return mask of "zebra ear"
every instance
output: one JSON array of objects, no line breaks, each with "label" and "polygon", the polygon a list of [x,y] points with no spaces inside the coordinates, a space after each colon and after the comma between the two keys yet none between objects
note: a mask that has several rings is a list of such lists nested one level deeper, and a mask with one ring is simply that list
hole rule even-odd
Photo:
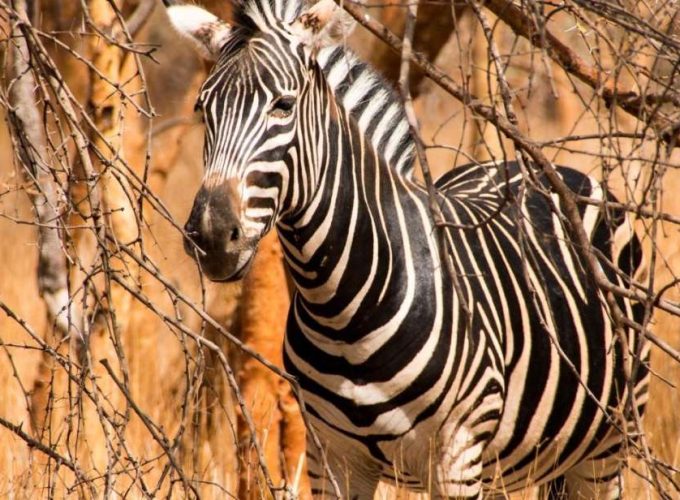
[{"label": "zebra ear", "polygon": [[173,5],[166,10],[174,28],[194,45],[203,57],[209,60],[217,60],[221,50],[231,33],[231,26],[206,10],[194,5]]},{"label": "zebra ear", "polygon": [[355,26],[354,20],[332,0],[320,0],[304,11],[299,16],[292,24],[292,31],[302,39],[303,43],[314,52],[321,48],[339,43],[349,35]]}]

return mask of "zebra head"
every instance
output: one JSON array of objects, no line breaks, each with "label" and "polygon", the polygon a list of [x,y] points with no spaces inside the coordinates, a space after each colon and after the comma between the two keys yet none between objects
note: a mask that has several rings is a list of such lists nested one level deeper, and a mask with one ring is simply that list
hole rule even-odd
[{"label": "zebra head", "polygon": [[293,179],[299,177],[294,171],[300,157],[299,147],[305,135],[301,125],[301,117],[309,108],[309,93],[319,72],[314,60],[316,51],[342,34],[346,19],[332,0],[323,0],[304,11],[297,0],[249,0],[236,6],[235,25],[230,25],[197,6],[189,5],[170,6],[168,12],[172,23],[204,56],[216,62],[201,90],[196,106],[202,113],[205,125],[204,161],[205,167],[204,177],[185,228],[185,250],[198,261],[207,277],[216,281],[229,281],[241,278],[247,270],[260,240],[291,205]]}]

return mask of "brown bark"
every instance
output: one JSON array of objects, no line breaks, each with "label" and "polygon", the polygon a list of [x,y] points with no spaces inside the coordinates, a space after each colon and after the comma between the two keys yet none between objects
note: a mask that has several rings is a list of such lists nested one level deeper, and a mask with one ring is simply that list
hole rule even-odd
[{"label": "brown bark", "polygon": [[[251,410],[265,453],[266,461],[275,484],[280,484],[284,480],[289,485],[294,482],[298,465],[305,450],[304,426],[299,409],[288,384],[254,359],[248,357],[242,360],[239,379],[247,407]],[[282,345],[289,304],[286,280],[282,263],[282,252],[276,234],[271,233],[261,241],[252,269],[244,281],[244,293],[241,305],[241,333],[243,341],[277,366],[282,366]],[[246,462],[240,478],[239,498],[260,498],[256,480],[257,458],[247,453],[242,455]],[[240,443],[247,448],[250,436],[242,420],[239,424]],[[309,494],[306,474],[302,474],[298,488],[303,496]]]},{"label": "brown bark", "polygon": [[[25,168],[24,173],[27,182],[35,185],[35,189],[29,190],[36,213],[38,224],[39,254],[37,274],[40,292],[46,304],[49,318],[63,335],[74,333],[74,338],[79,337],[75,327],[80,326],[76,312],[72,305],[67,282],[68,274],[65,255],[60,234],[61,218],[60,209],[63,205],[63,194],[53,174],[53,170],[50,164],[45,133],[45,123],[38,107],[38,97],[35,93],[38,86],[32,70],[28,46],[17,24],[14,25],[14,41],[10,46],[13,62],[13,76],[16,80],[11,87],[10,100],[14,110],[9,113],[9,123],[15,130],[15,134],[18,139],[17,150],[19,157]],[[15,8],[23,17],[20,22],[28,22],[26,1],[15,1]]]}]

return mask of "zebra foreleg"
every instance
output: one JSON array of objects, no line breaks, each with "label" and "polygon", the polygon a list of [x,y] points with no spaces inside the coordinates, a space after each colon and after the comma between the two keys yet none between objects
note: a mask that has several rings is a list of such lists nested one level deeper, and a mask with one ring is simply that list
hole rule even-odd
[{"label": "zebra foreleg", "polygon": [[482,453],[487,442],[475,439],[474,434],[463,427],[458,427],[448,439],[442,441],[441,452],[435,474],[435,487],[437,494],[433,498],[450,498],[471,499],[482,498],[482,482],[481,478],[483,466]]}]

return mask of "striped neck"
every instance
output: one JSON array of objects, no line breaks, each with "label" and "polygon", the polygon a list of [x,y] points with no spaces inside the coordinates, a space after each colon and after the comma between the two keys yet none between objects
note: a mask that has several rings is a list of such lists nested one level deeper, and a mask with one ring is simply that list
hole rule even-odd
[{"label": "striped neck", "polygon": [[415,146],[402,104],[392,88],[374,69],[359,60],[353,53],[341,46],[333,46],[321,50],[317,56],[317,61],[326,78],[327,83],[337,101],[357,124],[360,131],[378,154],[384,159],[385,163],[407,178],[413,177]]},{"label": "striped neck", "polygon": [[[337,61],[318,73],[303,105],[305,121],[298,128],[305,133],[306,148],[300,148],[296,154],[295,181],[290,184],[292,190],[302,185],[311,190],[297,196],[308,198],[294,217],[283,218],[277,226],[290,270],[299,292],[298,302],[318,323],[337,331],[344,329],[350,321],[359,322],[370,310],[359,310],[360,298],[369,295],[375,300],[397,305],[408,299],[403,294],[413,294],[416,286],[411,272],[405,285],[401,272],[418,259],[426,267],[434,261],[425,242],[431,232],[427,210],[420,214],[411,202],[422,194],[409,178],[410,170],[398,167],[412,164],[412,139],[404,122],[402,108],[390,111],[395,103],[384,96],[360,98],[358,105],[352,96],[360,93],[352,84],[367,80],[359,72],[356,78],[344,76],[345,84],[334,76],[335,68],[343,62]],[[421,242],[413,247],[413,252],[424,253],[417,258],[401,246],[408,230]],[[362,110],[373,113],[372,119],[363,118]],[[380,268],[382,283],[373,279]],[[373,101],[381,103],[382,107],[371,108]],[[389,263],[379,261],[379,256],[386,257]],[[384,118],[389,112],[392,120]]]}]

